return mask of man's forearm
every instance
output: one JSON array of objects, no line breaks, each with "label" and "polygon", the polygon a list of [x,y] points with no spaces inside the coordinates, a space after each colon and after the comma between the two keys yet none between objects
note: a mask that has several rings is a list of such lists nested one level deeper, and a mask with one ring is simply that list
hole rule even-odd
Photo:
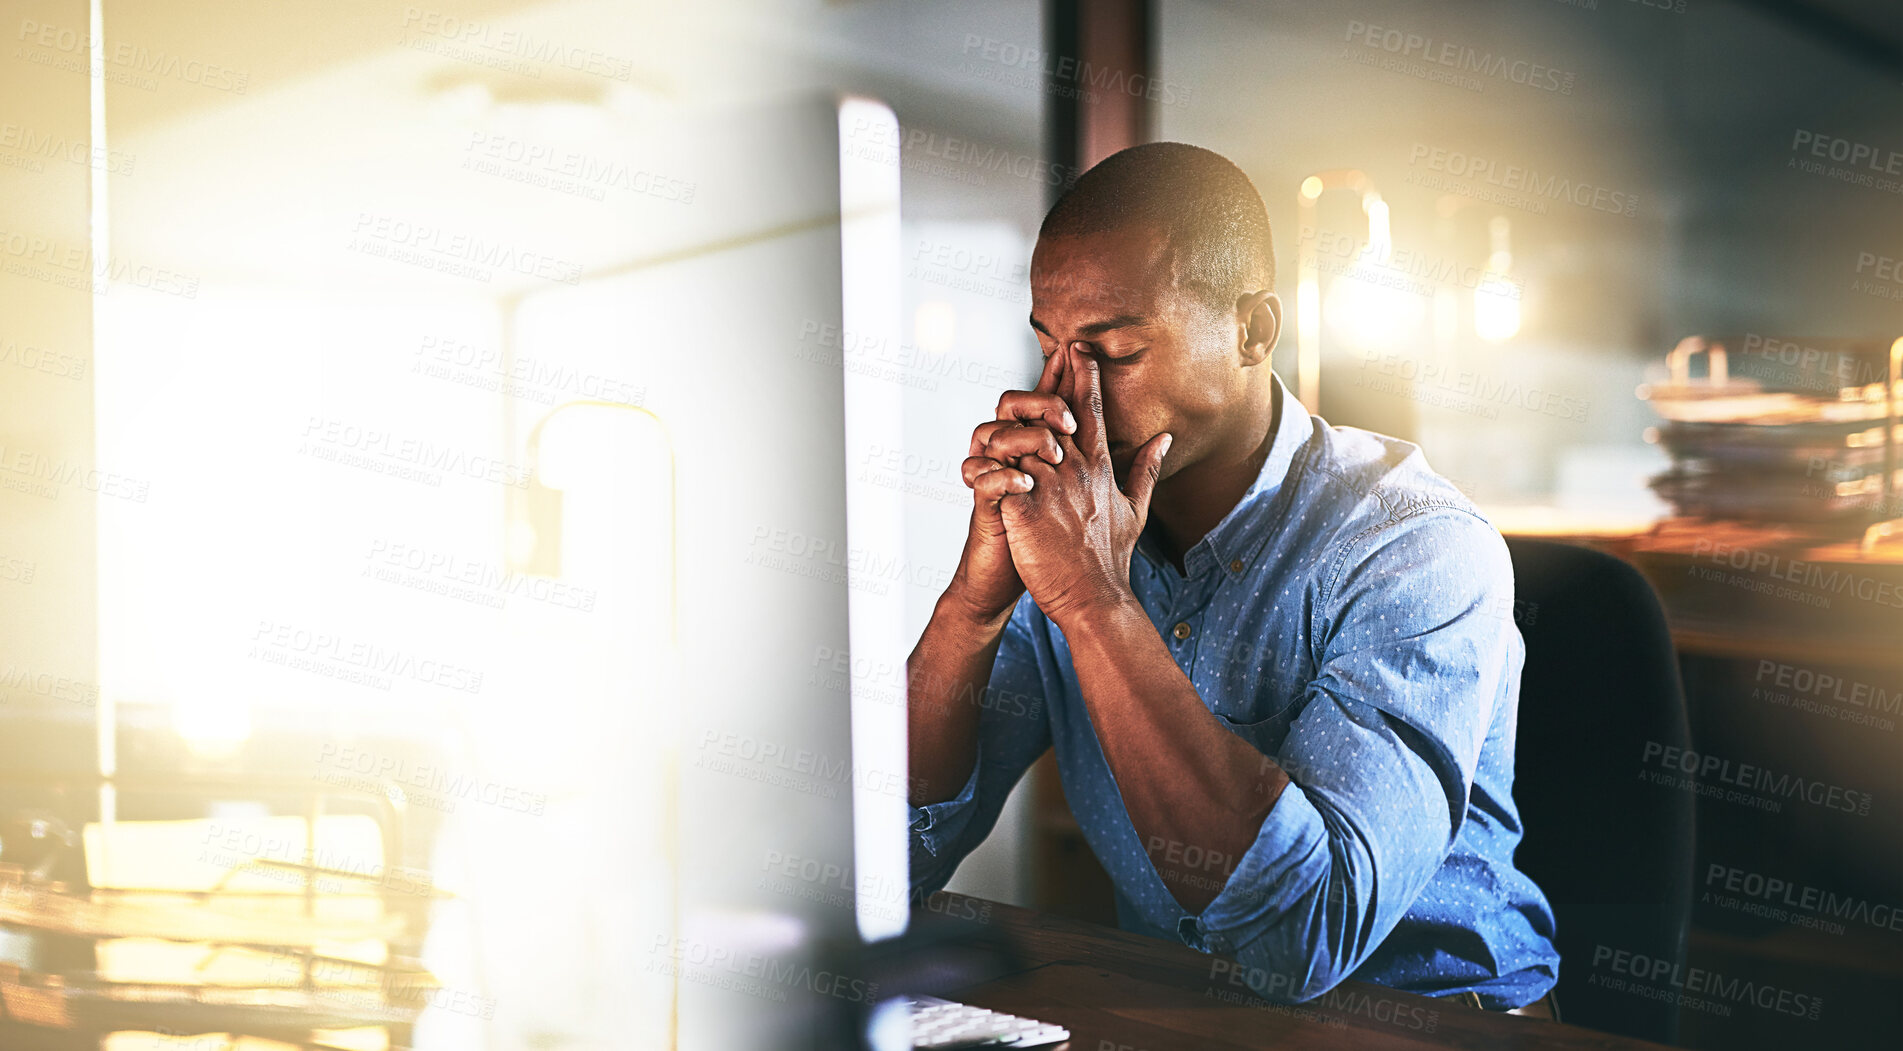
[{"label": "man's forearm", "polygon": [[1226,728],[1210,713],[1139,605],[1133,600],[1091,610],[1060,626],[1068,642],[1086,705],[1132,822],[1163,881],[1184,907],[1199,911],[1214,898],[1251,844],[1289,779],[1280,767]]},{"label": "man's forearm", "polygon": [[1011,610],[987,620],[971,612],[959,599],[954,586],[941,597],[915,649],[907,660],[908,746],[911,804],[920,806],[952,799],[968,780],[975,764],[981,703]]}]

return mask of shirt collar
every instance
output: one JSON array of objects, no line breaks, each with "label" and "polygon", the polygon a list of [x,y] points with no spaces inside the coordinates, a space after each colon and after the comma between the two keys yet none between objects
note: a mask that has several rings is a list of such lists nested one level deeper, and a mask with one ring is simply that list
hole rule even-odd
[{"label": "shirt collar", "polygon": [[[1216,567],[1234,575],[1246,571],[1265,540],[1273,532],[1274,523],[1265,512],[1281,490],[1295,459],[1312,435],[1313,427],[1309,410],[1289,392],[1279,377],[1271,371],[1272,396],[1275,400],[1275,422],[1268,455],[1251,486],[1216,526],[1184,555],[1185,573],[1193,579]],[[1160,567],[1167,566],[1147,528],[1145,537],[1139,538],[1138,550]]]}]

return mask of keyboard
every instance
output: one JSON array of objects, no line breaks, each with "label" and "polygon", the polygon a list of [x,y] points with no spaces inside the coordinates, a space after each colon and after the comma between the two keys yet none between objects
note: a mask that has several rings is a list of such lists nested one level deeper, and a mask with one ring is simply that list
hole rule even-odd
[{"label": "keyboard", "polygon": [[928,996],[909,996],[912,1042],[914,1050],[989,1047],[1036,1047],[1069,1039],[1069,1031],[1062,1027],[1030,1019]]}]

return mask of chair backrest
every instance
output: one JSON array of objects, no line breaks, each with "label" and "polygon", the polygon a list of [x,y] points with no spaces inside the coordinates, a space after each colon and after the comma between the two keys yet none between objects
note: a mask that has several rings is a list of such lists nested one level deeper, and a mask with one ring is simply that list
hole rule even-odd
[{"label": "chair backrest", "polygon": [[1681,965],[1684,960],[1693,871],[1694,798],[1639,779],[1639,760],[1648,742],[1687,748],[1689,731],[1676,655],[1657,596],[1636,568],[1594,550],[1545,541],[1509,539],[1516,580],[1516,616],[1527,647],[1519,700],[1515,795],[1526,832],[1515,863],[1542,886],[1555,910],[1561,966],[1557,1001],[1566,1022],[1667,1043],[1677,1038],[1678,1007],[1605,984],[1621,976],[1603,964],[1619,950]]}]

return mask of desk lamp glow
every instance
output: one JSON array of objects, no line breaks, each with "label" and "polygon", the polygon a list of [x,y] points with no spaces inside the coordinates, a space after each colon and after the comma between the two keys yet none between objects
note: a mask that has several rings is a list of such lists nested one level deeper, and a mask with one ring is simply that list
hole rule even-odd
[{"label": "desk lamp glow", "polygon": [[1368,243],[1364,254],[1385,265],[1393,255],[1388,206],[1363,171],[1351,169],[1335,169],[1310,175],[1301,182],[1298,197],[1298,282],[1296,312],[1297,346],[1297,398],[1311,411],[1320,411],[1319,395],[1321,302],[1317,215],[1317,202],[1327,191],[1344,190],[1356,195],[1368,221]]},{"label": "desk lamp glow", "polygon": [[[1472,320],[1475,336],[1488,343],[1502,343],[1518,334],[1522,321],[1521,287],[1512,274],[1511,221],[1505,215],[1495,214],[1487,218],[1489,255],[1472,293]],[[1453,290],[1441,289],[1435,299],[1436,352],[1445,354],[1458,332],[1458,310]],[[1477,202],[1471,198],[1449,194],[1436,201],[1439,240],[1442,245],[1452,244],[1457,219]]]},{"label": "desk lamp glow", "polygon": [[1878,543],[1903,532],[1903,490],[1897,485],[1897,474],[1903,467],[1903,454],[1900,454],[1897,421],[1903,413],[1903,337],[1895,339],[1889,349],[1888,367],[1884,392],[1886,411],[1885,453],[1882,493],[1882,520],[1868,529],[1860,545],[1860,552],[1868,556]]}]

